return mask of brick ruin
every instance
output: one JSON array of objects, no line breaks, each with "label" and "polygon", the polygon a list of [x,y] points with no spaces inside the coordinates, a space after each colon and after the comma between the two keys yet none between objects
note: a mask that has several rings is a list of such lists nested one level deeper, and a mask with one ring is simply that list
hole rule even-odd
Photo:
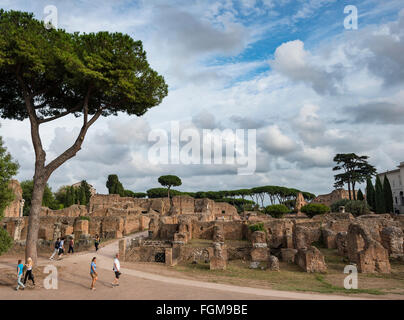
[{"label": "brick ruin", "polygon": [[[403,241],[404,217],[393,218],[389,215],[366,215],[356,218],[349,213],[332,213],[314,217],[310,219],[297,215],[293,218],[276,219],[271,217],[255,215],[240,216],[235,213],[231,219],[223,219],[217,216],[196,213],[168,216],[154,216],[150,221],[148,237],[130,241],[122,240],[120,256],[126,261],[143,262],[164,262],[170,266],[183,262],[209,262],[211,270],[225,270],[228,261],[241,259],[249,262],[250,268],[257,268],[275,271],[279,270],[279,261],[297,264],[304,272],[325,272],[327,268],[323,254],[315,245],[320,244],[327,248],[336,249],[339,254],[358,266],[358,271],[364,273],[390,273],[390,259],[399,259],[404,262]],[[258,222],[263,222],[264,231],[251,231],[249,226]],[[188,245],[193,238],[201,245]]]},{"label": "brick ruin", "polygon": [[[171,211],[169,198],[143,199],[97,194],[92,196],[88,206],[74,205],[68,208],[55,211],[48,208],[42,208],[40,220],[39,243],[50,245],[56,237],[73,236],[76,240],[76,244],[85,246],[92,243],[91,238],[98,234],[103,238],[121,238],[135,232],[148,230],[148,236],[131,240],[124,239],[120,241],[119,248],[122,259],[128,261],[163,262],[170,266],[183,262],[196,262],[201,261],[209,263],[211,270],[224,270],[230,260],[245,260],[250,267],[275,271],[279,270],[279,261],[297,264],[304,272],[323,272],[327,270],[323,254],[316,248],[317,244],[336,250],[339,254],[358,266],[358,271],[365,273],[389,273],[391,269],[390,260],[396,259],[404,262],[403,242],[404,216],[377,215],[373,214],[365,215],[355,218],[349,213],[341,212],[316,216],[310,219],[299,214],[278,219],[252,212],[238,213],[235,207],[227,203],[222,203],[207,199],[197,199],[187,196],[173,196],[173,207]],[[28,217],[17,216],[16,211],[21,210],[20,199],[16,197],[15,203],[11,205],[4,218],[0,223],[10,234],[17,243],[24,244],[27,232]],[[249,226],[262,222],[265,230],[252,232]],[[18,193],[17,183],[14,189]]]}]

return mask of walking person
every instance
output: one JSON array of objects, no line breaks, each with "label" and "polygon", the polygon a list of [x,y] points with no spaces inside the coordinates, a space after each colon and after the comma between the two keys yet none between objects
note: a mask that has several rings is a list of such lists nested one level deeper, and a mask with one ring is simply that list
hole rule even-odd
[{"label": "walking person", "polygon": [[17,286],[15,290],[18,291],[20,286],[21,286],[24,291],[25,287],[23,283],[21,281],[23,275],[23,271],[24,265],[22,264],[22,260],[18,260],[17,271]]},{"label": "walking person", "polygon": [[96,271],[96,257],[93,257],[92,261],[91,262],[90,269],[90,273],[92,280],[91,286],[90,288],[91,290],[95,290],[95,284],[98,278],[98,275]]},{"label": "walking person", "polygon": [[27,260],[27,263],[25,264],[26,270],[24,281],[24,286],[26,285],[27,279],[31,280],[33,285],[34,286],[35,286],[35,282],[33,274],[33,262],[31,257],[30,256]]},{"label": "walking person", "polygon": [[69,248],[68,253],[74,253],[74,239],[75,238],[71,237],[69,243]]},{"label": "walking person", "polygon": [[51,257],[48,259],[53,260],[55,255],[58,254],[60,245],[60,238],[56,238],[58,239],[55,241],[53,255],[52,253]]},{"label": "walking person", "polygon": [[58,259],[59,261],[62,257],[64,253],[64,244],[65,238],[63,238],[65,237],[61,238],[59,246],[58,255]]},{"label": "walking person", "polygon": [[115,274],[115,276],[114,280],[112,284],[113,288],[115,286],[119,286],[119,278],[121,274],[120,269],[119,254],[117,253],[114,260],[113,266],[113,270]]},{"label": "walking person", "polygon": [[94,246],[95,244],[96,253],[98,250],[100,242],[100,238],[98,234],[95,236]]}]

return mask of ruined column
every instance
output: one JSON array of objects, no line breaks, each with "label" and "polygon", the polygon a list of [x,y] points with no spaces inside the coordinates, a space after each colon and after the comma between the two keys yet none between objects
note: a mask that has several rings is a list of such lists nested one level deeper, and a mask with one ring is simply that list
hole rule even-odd
[{"label": "ruined column", "polygon": [[256,231],[252,233],[252,249],[250,253],[251,255],[251,259],[250,268],[255,269],[259,268],[263,269],[267,267],[265,265],[268,261],[268,246],[266,240],[266,233],[262,231]]},{"label": "ruined column", "polygon": [[214,225],[213,238],[213,254],[210,258],[210,270],[226,270],[227,264],[227,250],[224,241],[224,236],[223,227],[221,226],[216,225],[215,227]]}]

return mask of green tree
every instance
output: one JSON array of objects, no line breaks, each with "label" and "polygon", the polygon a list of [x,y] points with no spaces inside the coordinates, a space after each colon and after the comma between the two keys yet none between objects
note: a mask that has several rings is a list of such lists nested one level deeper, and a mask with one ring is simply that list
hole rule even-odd
[{"label": "green tree", "polygon": [[267,214],[268,214],[275,218],[281,218],[286,214],[290,212],[290,210],[286,205],[282,204],[273,204],[275,205],[270,205],[266,207],[264,212]]},{"label": "green tree", "polygon": [[166,175],[164,176],[160,176],[158,179],[158,181],[162,186],[167,187],[167,193],[168,197],[170,200],[170,205],[172,209],[173,205],[172,199],[170,196],[170,191],[171,187],[176,186],[180,186],[182,183],[181,179],[177,176],[173,175]]},{"label": "green tree", "polygon": [[375,212],[380,214],[381,213],[385,213],[386,211],[385,194],[384,196],[383,186],[379,177],[379,176],[376,177],[375,194]]},{"label": "green tree", "polygon": [[306,205],[301,208],[301,212],[305,213],[307,216],[312,217],[316,215],[324,214],[330,212],[330,208],[323,204],[311,203]]},{"label": "green tree", "polygon": [[363,201],[364,200],[364,196],[360,188],[358,191],[357,198],[357,200]]},{"label": "green tree", "polygon": [[[22,190],[22,194],[24,201],[25,199],[24,205],[23,212],[25,216],[29,216],[29,213],[31,209],[31,201],[33,192],[34,184],[33,180],[25,180],[20,183]],[[47,207],[51,209],[56,210],[60,208],[60,204],[58,200],[55,197],[51,189],[48,184],[46,184],[43,196],[42,202],[42,206]]]},{"label": "green tree", "polygon": [[114,174],[108,176],[108,179],[106,183],[106,187],[108,188],[109,194],[117,194],[123,197],[124,195],[125,197],[125,190],[122,184],[119,180],[118,176]]},{"label": "green tree", "polygon": [[367,178],[366,191],[366,200],[368,204],[372,209],[373,210],[375,210],[376,206],[376,202],[375,195],[376,195],[374,186],[373,185],[371,178],[369,178],[371,177]]},{"label": "green tree", "polygon": [[[9,183],[12,177],[16,175],[19,167],[18,163],[13,160],[11,156],[7,151],[6,147],[4,147],[2,138],[0,136],[0,221],[4,216],[4,211],[7,206],[13,201],[15,197],[13,191],[9,187]],[[12,244],[12,240],[8,233],[4,228],[0,228],[0,255],[8,251]]]},{"label": "green tree", "polygon": [[385,174],[383,184],[383,192],[384,196],[385,208],[387,213],[393,213],[394,211],[393,200],[393,196],[391,186],[389,180]]},{"label": "green tree", "polygon": [[333,171],[338,171],[343,170],[343,172],[335,175],[335,182],[334,187],[338,188],[342,188],[346,183],[348,186],[349,200],[356,200],[355,187],[356,183],[361,183],[376,174],[376,169],[371,165],[367,161],[369,156],[359,156],[354,153],[349,153],[347,154],[338,154],[334,157],[334,161],[337,165],[333,169]]},{"label": "green tree", "polygon": [[[36,20],[31,13],[0,10],[0,114],[2,118],[21,120],[29,119],[31,127],[31,136],[35,154],[34,188],[32,197],[27,236],[26,257],[31,256],[37,262],[37,243],[39,227],[39,217],[44,189],[51,174],[64,163],[75,156],[81,148],[88,130],[100,116],[116,115],[120,112],[130,115],[142,116],[151,108],[160,104],[168,91],[164,79],[149,67],[141,41],[135,41],[130,36],[119,33],[100,32],[87,34],[77,32],[72,34],[60,29],[47,29],[43,22]],[[46,155],[40,135],[40,126],[69,115],[82,116],[83,124],[74,143],[63,152],[48,163],[45,163]]]}]

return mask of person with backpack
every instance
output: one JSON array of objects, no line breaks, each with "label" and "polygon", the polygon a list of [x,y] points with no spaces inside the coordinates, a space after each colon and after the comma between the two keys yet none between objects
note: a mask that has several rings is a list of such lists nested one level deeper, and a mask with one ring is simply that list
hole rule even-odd
[{"label": "person with backpack", "polygon": [[59,261],[62,257],[64,253],[64,244],[65,238],[63,238],[65,237],[61,238],[59,245],[58,255],[58,259]]},{"label": "person with backpack", "polygon": [[60,238],[57,238],[57,239],[54,245],[54,249],[53,253],[49,259],[52,260],[53,260],[55,255],[58,254],[60,245]]}]

